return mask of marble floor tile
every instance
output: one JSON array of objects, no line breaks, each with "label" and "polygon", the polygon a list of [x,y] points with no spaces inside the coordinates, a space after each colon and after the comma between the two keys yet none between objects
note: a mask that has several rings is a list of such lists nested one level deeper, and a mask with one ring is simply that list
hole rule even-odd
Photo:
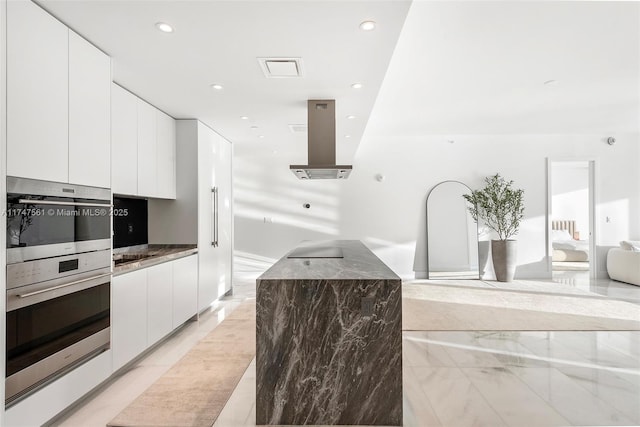
[{"label": "marble floor tile", "polygon": [[606,402],[632,421],[632,425],[640,425],[640,371],[635,374],[629,374],[607,370],[599,369],[592,369],[581,367],[567,367],[558,368],[558,370],[591,394]]},{"label": "marble floor tile", "polygon": [[112,418],[126,407],[170,368],[166,366],[133,366],[124,370],[103,389],[63,418],[57,420],[49,426],[54,427],[104,427]]},{"label": "marble floor tile", "polygon": [[412,367],[404,365],[403,370],[403,425],[406,427],[446,427],[440,422],[426,396],[422,390],[421,385]]},{"label": "marble floor tile", "polygon": [[476,426],[498,427],[507,425],[494,409],[488,404],[482,394],[459,368],[443,368],[411,367],[422,391],[426,396],[435,414],[444,426],[455,426],[459,427]]},{"label": "marble floor tile", "polygon": [[403,363],[405,366],[448,367],[455,367],[456,365],[454,361],[442,346],[432,345],[427,342],[427,332],[412,331],[403,333]]},{"label": "marble floor tile", "polygon": [[607,402],[589,392],[559,370],[552,368],[509,368],[509,371],[515,374],[539,396],[560,414],[574,425],[633,425],[635,421],[625,416],[618,410]]},{"label": "marble floor tile", "polygon": [[489,404],[509,426],[565,426],[569,424],[568,420],[560,415],[554,408],[549,405],[506,368],[462,368],[463,373],[479,391]]}]

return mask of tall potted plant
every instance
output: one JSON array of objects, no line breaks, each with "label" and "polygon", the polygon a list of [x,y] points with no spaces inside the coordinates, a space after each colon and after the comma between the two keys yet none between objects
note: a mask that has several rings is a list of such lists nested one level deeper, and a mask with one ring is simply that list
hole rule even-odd
[{"label": "tall potted plant", "polygon": [[499,240],[491,240],[492,259],[497,281],[507,282],[513,280],[516,264],[516,241],[510,238],[518,233],[519,227],[524,213],[523,196],[524,190],[512,188],[513,181],[507,181],[498,174],[485,178],[485,187],[479,190],[475,190],[463,196],[470,204],[468,208],[475,222],[482,219],[487,227],[496,232]]}]

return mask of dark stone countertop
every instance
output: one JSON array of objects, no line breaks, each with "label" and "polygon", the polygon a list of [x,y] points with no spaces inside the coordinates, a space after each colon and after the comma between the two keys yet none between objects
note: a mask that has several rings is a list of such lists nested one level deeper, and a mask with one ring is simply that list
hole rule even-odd
[{"label": "dark stone countertop", "polygon": [[150,244],[148,245],[140,245],[122,248],[117,248],[113,250],[113,257],[114,261],[113,276],[115,276],[177,259],[197,253],[197,245],[193,244],[186,245],[156,244]]},{"label": "dark stone countertop", "polygon": [[[305,242],[283,257],[257,279],[259,280],[301,280],[314,279],[337,280],[400,280],[400,278],[361,242],[357,240],[331,240],[329,241],[319,241]],[[342,250],[343,258],[287,258],[287,256],[301,247],[338,248]]]}]

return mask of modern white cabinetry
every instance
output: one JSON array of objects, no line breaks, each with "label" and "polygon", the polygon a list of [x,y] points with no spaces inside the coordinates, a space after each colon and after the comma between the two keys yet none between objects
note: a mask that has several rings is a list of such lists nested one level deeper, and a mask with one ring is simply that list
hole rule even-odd
[{"label": "modern white cabinetry", "polygon": [[68,28],[39,7],[30,1],[7,1],[7,175],[63,182],[68,182],[68,124],[69,120],[68,101],[69,92],[68,71]]},{"label": "modern white cabinetry", "polygon": [[182,258],[115,276],[112,281],[111,325],[112,331],[111,349],[113,356],[113,368],[115,372],[197,313],[197,255],[191,255]]},{"label": "modern white cabinetry", "polygon": [[232,281],[233,226],[232,221],[232,144],[210,128],[197,120],[176,120],[176,137],[180,147],[176,154],[177,196],[175,201],[157,200],[149,200],[149,243],[190,244],[197,242],[198,252],[197,277],[197,307],[199,313],[231,289]]},{"label": "modern white cabinetry", "polygon": [[111,322],[112,336],[111,345],[113,357],[113,367],[114,371],[125,365],[147,348],[147,271],[143,269],[118,276],[112,278]]},{"label": "modern white cabinetry", "polygon": [[112,84],[113,103],[112,114],[112,190],[117,194],[170,199],[176,199],[176,123],[174,119],[116,84]]},{"label": "modern white cabinetry", "polygon": [[176,199],[176,123],[174,119],[161,111],[156,110],[156,196],[161,198]]},{"label": "modern white cabinetry", "polygon": [[111,171],[110,162],[110,93],[111,79],[110,58],[98,49],[72,31],[69,32],[69,183],[109,188]]},{"label": "modern white cabinetry", "polygon": [[197,308],[198,288],[198,261],[199,255],[179,259],[173,262],[173,329],[179,326],[198,312]]},{"label": "modern white cabinetry", "polygon": [[103,187],[110,187],[110,86],[111,77],[110,58],[31,1],[7,1],[7,174],[13,176]]},{"label": "modern white cabinetry", "polygon": [[133,195],[138,194],[138,183],[137,118],[137,107],[138,99],[135,95],[115,84],[111,84],[111,153],[112,177],[111,186],[113,193]]},{"label": "modern white cabinetry", "polygon": [[209,128],[198,122],[198,247],[202,261],[199,270],[199,288],[198,293],[199,311],[206,309],[210,304],[231,289],[232,246],[231,175],[232,146],[228,141]]},{"label": "modern white cabinetry", "polygon": [[148,323],[147,334],[147,342],[149,346],[155,343],[172,331],[173,327],[172,315],[173,309],[173,281],[174,270],[173,266],[176,262],[168,262],[147,268],[147,319]]},{"label": "modern white cabinetry", "polygon": [[156,147],[157,143],[156,138],[157,133],[156,124],[156,109],[152,106],[144,101],[138,99],[137,109],[138,125],[137,132],[138,136],[137,140],[138,162],[138,195],[152,197],[156,195],[156,190],[157,186],[156,179],[156,166],[157,162],[156,155]]}]

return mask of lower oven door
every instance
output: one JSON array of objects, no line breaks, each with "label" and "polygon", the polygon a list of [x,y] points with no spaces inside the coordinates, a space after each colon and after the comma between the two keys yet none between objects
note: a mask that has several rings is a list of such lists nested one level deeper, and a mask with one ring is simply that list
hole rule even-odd
[{"label": "lower oven door", "polygon": [[86,273],[75,277],[51,281],[7,290],[6,337],[6,403],[12,403],[26,394],[94,355],[110,347],[110,271],[106,269]]}]

